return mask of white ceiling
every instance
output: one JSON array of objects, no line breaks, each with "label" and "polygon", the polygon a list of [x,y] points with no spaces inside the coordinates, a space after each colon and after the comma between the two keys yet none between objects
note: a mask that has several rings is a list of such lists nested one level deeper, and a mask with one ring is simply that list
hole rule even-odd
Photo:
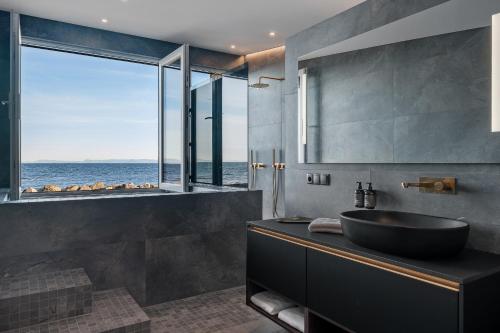
[{"label": "white ceiling", "polygon": [[[363,2],[365,0],[252,0],[248,1],[234,0],[0,0],[0,10],[14,10],[21,13],[65,22],[180,43],[187,43],[196,46],[238,54],[246,54],[282,45],[287,37]],[[270,38],[269,31],[276,31],[276,37]],[[102,23],[101,18],[107,18],[109,23]],[[235,45],[235,49],[230,48],[231,43]]]}]

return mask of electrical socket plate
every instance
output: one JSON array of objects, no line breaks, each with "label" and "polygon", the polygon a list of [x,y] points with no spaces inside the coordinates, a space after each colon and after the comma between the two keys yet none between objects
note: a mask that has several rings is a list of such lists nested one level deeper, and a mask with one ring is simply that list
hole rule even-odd
[{"label": "electrical socket plate", "polygon": [[313,175],[309,173],[307,174],[306,175],[306,180],[307,184],[313,184]]}]

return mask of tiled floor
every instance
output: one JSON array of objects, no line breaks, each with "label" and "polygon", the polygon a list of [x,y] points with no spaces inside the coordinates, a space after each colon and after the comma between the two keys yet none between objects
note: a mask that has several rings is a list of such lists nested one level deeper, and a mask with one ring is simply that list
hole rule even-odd
[{"label": "tiled floor", "polygon": [[151,329],[152,333],[286,333],[286,331],[245,305],[245,286],[206,294],[185,299],[159,304],[146,308],[145,311],[151,319]]}]

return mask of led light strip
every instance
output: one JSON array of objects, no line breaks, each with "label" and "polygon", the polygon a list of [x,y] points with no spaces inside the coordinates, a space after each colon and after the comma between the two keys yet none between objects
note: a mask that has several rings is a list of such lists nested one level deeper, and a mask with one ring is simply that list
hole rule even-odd
[{"label": "led light strip", "polygon": [[492,16],[492,110],[491,114],[492,116],[491,120],[492,122],[491,127],[492,132],[500,132],[500,13]]},{"label": "led light strip", "polygon": [[336,249],[300,239],[258,227],[249,227],[250,231],[281,240],[311,249],[339,257],[362,264],[376,268],[423,282],[447,289],[458,293],[460,289],[460,284],[456,282],[434,276],[380,261],[368,258],[341,250]]}]

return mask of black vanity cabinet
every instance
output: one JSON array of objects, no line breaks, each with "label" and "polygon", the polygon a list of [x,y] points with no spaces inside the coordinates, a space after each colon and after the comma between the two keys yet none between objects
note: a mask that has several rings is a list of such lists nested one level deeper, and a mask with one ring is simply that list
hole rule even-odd
[{"label": "black vanity cabinet", "polygon": [[399,275],[390,272],[314,250],[307,250],[307,304],[309,309],[328,318],[332,318],[335,322],[356,332],[407,333],[425,333],[458,333],[458,321],[459,293],[454,291]]},{"label": "black vanity cabinet", "polygon": [[305,305],[306,299],[306,291],[304,287],[306,283],[306,248],[296,245],[292,243],[274,238],[255,232],[249,232],[247,240],[247,277],[267,289],[270,289],[287,297],[301,305]]},{"label": "black vanity cabinet", "polygon": [[252,305],[249,297],[260,291],[270,290],[282,295],[305,307],[305,333],[342,332],[371,333],[485,333],[500,332],[500,255],[465,249],[459,256],[439,260],[421,261],[384,254],[357,246],[339,235],[309,233],[306,225],[281,224],[273,220],[248,222],[247,241],[247,304],[292,332],[299,332],[281,322],[276,316],[271,316]]}]

